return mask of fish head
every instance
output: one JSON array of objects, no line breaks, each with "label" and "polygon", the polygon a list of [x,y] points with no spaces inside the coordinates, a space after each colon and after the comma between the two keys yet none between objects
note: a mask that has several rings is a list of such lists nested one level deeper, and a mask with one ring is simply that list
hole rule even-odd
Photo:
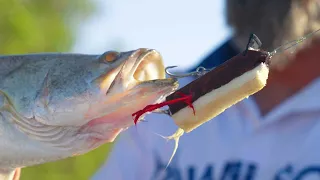
[{"label": "fish head", "polygon": [[[0,106],[0,113],[14,130],[19,132],[15,144],[23,143],[35,147],[29,148],[30,152],[23,150],[32,159],[40,159],[45,162],[72,155],[85,153],[105,143],[114,141],[120,132],[135,124],[132,114],[150,104],[157,103],[164,101],[166,96],[174,92],[178,87],[177,79],[166,78],[163,61],[159,52],[153,49],[141,48],[136,50],[124,52],[108,51],[100,55],[68,54],[48,54],[23,56],[24,62],[13,70],[2,74],[4,78],[0,82],[0,96],[4,97],[3,109]],[[22,166],[33,165],[35,161],[29,161],[24,158]],[[12,61],[18,59],[18,57],[8,57],[12,67]],[[47,153],[38,153],[34,150],[40,150]]]}]

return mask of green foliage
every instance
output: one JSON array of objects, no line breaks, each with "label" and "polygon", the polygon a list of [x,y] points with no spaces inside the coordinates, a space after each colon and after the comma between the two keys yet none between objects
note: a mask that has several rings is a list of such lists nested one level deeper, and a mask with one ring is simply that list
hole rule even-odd
[{"label": "green foliage", "polygon": [[65,51],[70,49],[74,42],[75,35],[74,31],[82,20],[90,15],[94,9],[93,3],[88,0],[0,0],[0,54],[10,54],[27,53],[53,51],[51,52],[60,51]]},{"label": "green foliage", "polygon": [[86,154],[58,161],[35,166],[22,169],[22,173],[21,180],[69,180],[73,179],[80,180],[87,180],[98,171],[99,167],[101,167],[105,161],[109,152],[111,144],[106,144]]},{"label": "green foliage", "polygon": [[[79,26],[80,23],[94,12],[95,8],[94,4],[89,0],[0,0],[0,54],[15,54],[41,52],[60,52],[69,51],[74,43],[75,37],[75,31]],[[111,145],[107,144],[97,149],[84,155],[74,157],[59,161],[22,169],[21,180],[65,180],[70,179],[85,180],[91,177],[105,161]]]}]

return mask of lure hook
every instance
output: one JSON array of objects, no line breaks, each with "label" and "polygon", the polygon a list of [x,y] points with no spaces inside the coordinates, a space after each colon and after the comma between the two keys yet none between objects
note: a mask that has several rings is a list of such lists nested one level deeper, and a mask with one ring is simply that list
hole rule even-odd
[{"label": "lure hook", "polygon": [[212,70],[213,69],[207,69],[203,67],[199,67],[196,69],[197,70],[189,73],[181,74],[173,74],[168,71],[168,69],[171,69],[176,67],[178,66],[169,66],[165,68],[165,70],[166,74],[167,74],[172,77],[179,78],[194,76],[201,76],[208,72]]},{"label": "lure hook", "polygon": [[153,111],[152,112],[152,113],[165,114],[169,116],[172,116],[172,114],[170,110],[171,109],[158,109]]}]

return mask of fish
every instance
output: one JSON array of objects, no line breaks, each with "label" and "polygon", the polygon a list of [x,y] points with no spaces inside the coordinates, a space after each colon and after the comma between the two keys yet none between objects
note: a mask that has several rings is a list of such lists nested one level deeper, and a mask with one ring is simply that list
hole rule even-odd
[{"label": "fish", "polygon": [[[119,134],[134,125],[132,114],[149,104],[164,102],[166,97],[178,89],[179,84],[176,78],[166,77],[162,56],[156,49],[140,48],[135,50],[119,52],[115,51],[107,51],[101,54],[59,53],[41,53],[14,55],[6,55],[0,56],[0,179],[12,179],[15,169],[46,163],[84,154],[104,144],[113,142]],[[146,112],[138,121],[142,121]]]}]

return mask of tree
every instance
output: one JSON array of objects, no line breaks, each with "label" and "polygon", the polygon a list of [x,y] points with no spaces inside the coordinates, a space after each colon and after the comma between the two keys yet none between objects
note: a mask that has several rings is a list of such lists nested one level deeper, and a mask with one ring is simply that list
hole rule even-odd
[{"label": "tree", "polygon": [[[75,31],[80,23],[94,12],[95,8],[94,3],[89,0],[0,0],[0,54],[15,54],[41,52],[54,52],[69,51],[75,40]],[[107,144],[87,154],[59,161],[31,167],[22,168],[21,180],[48,180],[52,179],[56,180],[73,179],[81,180],[89,179],[95,172],[98,168],[105,160],[111,144]]]},{"label": "tree", "polygon": [[59,0],[0,0],[0,54],[11,54],[35,52],[54,51],[65,51],[70,49],[74,42],[74,31],[79,24],[79,22],[90,15],[94,9],[93,3],[88,0],[67,0],[69,1]]}]

